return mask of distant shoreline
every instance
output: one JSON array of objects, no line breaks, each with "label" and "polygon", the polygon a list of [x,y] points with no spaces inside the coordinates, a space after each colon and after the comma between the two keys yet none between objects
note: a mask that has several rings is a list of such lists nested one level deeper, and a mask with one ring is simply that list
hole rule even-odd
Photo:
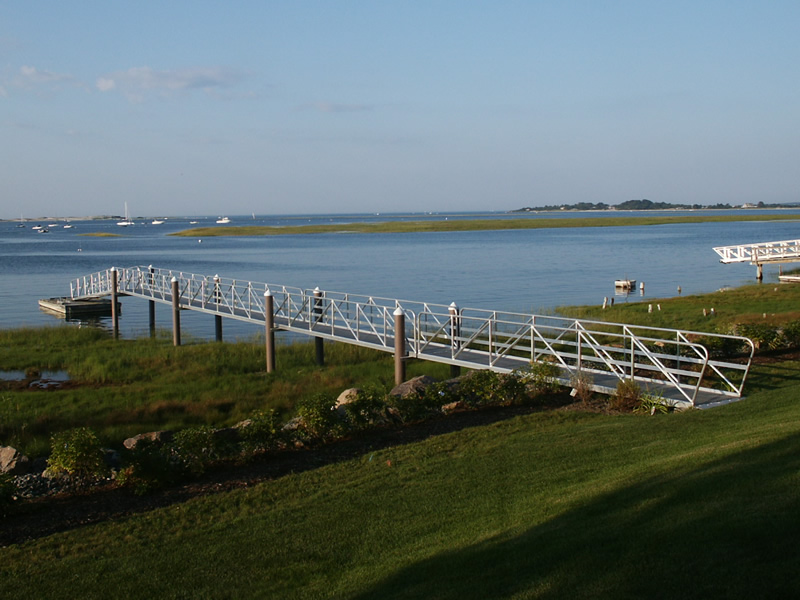
[{"label": "distant shoreline", "polygon": [[427,221],[391,221],[376,223],[357,223],[289,226],[214,226],[193,228],[169,234],[173,236],[194,237],[294,235],[328,233],[398,233],[472,231],[530,229],[642,226],[688,223],[756,221],[785,221],[800,220],[800,215],[756,215],[744,213],[740,215],[642,216],[630,217],[604,217],[537,219],[522,218]]}]

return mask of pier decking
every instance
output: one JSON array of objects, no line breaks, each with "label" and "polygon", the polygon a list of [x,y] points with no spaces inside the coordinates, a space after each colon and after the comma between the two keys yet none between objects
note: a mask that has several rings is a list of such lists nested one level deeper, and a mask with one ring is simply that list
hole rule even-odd
[{"label": "pier decking", "polygon": [[[355,344],[395,354],[396,365],[406,358],[418,358],[473,369],[486,369],[506,373],[525,368],[542,360],[559,366],[559,382],[570,386],[578,374],[589,377],[593,390],[612,394],[621,380],[633,379],[647,392],[679,407],[707,406],[740,398],[754,351],[753,343],[744,337],[497,311],[366,296],[319,290],[306,290],[274,284],[238,280],[139,266],[109,269],[72,281],[71,298],[78,299],[103,295],[140,297],[151,301],[151,320],[155,302],[172,305],[176,344],[179,343],[179,310],[192,310],[215,315],[219,340],[223,316],[267,327],[268,371],[270,358],[269,337],[277,329],[324,339]],[[707,347],[738,347],[737,358],[712,355]]]},{"label": "pier decking", "polygon": [[757,276],[759,280],[763,279],[763,265],[771,263],[784,263],[800,261],[800,240],[787,240],[781,241],[714,247],[714,251],[720,256],[720,262],[726,264],[747,262],[757,266]]}]

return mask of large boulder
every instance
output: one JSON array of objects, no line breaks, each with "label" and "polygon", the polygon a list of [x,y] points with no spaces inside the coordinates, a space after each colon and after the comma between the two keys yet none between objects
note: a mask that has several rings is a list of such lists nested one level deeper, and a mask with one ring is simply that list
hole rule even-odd
[{"label": "large boulder", "polygon": [[427,375],[423,375],[411,379],[400,384],[393,388],[389,393],[389,395],[403,399],[409,396],[423,394],[426,389],[436,381],[435,379]]},{"label": "large boulder", "polygon": [[140,441],[149,441],[158,445],[161,445],[170,441],[173,439],[173,431],[162,430],[161,431],[157,431],[139,434],[127,439],[123,443],[124,447],[129,450],[134,450]]},{"label": "large boulder", "polygon": [[27,456],[22,455],[19,451],[12,447],[3,445],[0,449],[0,472],[16,475],[24,474],[28,472],[30,468],[30,462]]}]

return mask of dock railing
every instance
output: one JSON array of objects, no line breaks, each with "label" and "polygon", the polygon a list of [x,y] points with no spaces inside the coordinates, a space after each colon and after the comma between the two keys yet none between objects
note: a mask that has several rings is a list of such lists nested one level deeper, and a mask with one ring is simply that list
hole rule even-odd
[{"label": "dock railing", "polygon": [[[395,310],[400,309],[405,316],[403,336],[408,357],[506,373],[526,369],[536,362],[549,362],[559,367],[559,381],[570,386],[578,375],[590,375],[593,389],[612,394],[621,380],[633,379],[649,393],[660,395],[678,405],[696,406],[741,397],[755,348],[751,340],[740,336],[469,308],[369,296],[224,278],[159,268],[138,266],[117,269],[117,293],[171,304],[173,281],[177,283],[179,307],[254,323],[265,324],[265,293],[272,295],[274,328],[322,338],[356,344],[389,352],[395,351]],[[74,280],[70,285],[73,299],[111,294],[111,268]],[[710,348],[735,348],[735,357],[716,354]]]}]

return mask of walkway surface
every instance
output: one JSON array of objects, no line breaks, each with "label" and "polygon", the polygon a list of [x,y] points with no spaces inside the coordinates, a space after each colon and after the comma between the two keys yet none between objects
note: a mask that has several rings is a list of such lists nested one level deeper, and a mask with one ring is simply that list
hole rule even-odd
[{"label": "walkway surface", "polygon": [[[718,334],[467,308],[319,290],[305,290],[280,285],[222,278],[148,266],[112,268],[79,278],[70,284],[72,299],[111,295],[116,271],[117,294],[143,298],[150,301],[173,305],[173,286],[177,286],[177,307],[184,309],[265,325],[265,294],[273,298],[273,328],[395,353],[396,315],[402,314],[406,356],[474,369],[489,369],[502,373],[530,370],[536,363],[547,362],[557,366],[559,382],[570,387],[579,376],[598,392],[613,393],[621,380],[633,379],[647,392],[679,407],[704,407],[740,398],[755,349],[748,338]],[[728,348],[735,356],[731,358],[719,354],[720,348]]]}]

